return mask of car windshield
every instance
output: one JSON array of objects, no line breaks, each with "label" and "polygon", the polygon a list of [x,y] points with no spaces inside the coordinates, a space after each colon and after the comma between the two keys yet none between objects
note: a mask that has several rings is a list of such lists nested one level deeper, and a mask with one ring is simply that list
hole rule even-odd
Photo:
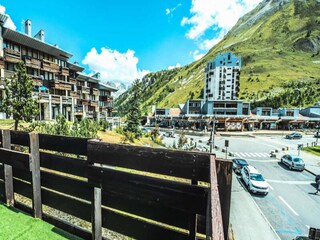
[{"label": "car windshield", "polygon": [[239,159],[238,162],[240,165],[245,166],[243,165],[248,165],[248,164],[245,160]]},{"label": "car windshield", "polygon": [[251,174],[250,177],[251,180],[258,181],[264,181],[264,179],[262,175],[260,174]]},{"label": "car windshield", "polygon": [[300,158],[294,158],[293,161],[296,162],[301,162],[303,160]]}]

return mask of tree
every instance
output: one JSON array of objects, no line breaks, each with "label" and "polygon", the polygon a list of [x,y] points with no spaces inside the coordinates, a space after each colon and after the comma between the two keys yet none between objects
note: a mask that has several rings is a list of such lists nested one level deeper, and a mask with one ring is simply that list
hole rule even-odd
[{"label": "tree", "polygon": [[5,78],[5,95],[2,101],[2,104],[0,108],[2,112],[5,112],[7,116],[13,116],[14,121],[14,129],[17,130],[19,121],[24,121],[29,122],[33,120],[37,115],[39,110],[38,99],[33,96],[33,88],[34,88],[32,79],[28,76],[25,65],[21,60],[15,67],[15,74],[9,79]]},{"label": "tree", "polygon": [[137,79],[133,82],[132,89],[132,93],[128,101],[128,106],[129,106],[127,118],[127,125],[124,130],[127,131],[134,133],[135,138],[139,138],[143,135],[140,128],[141,122],[140,123],[141,117],[141,112],[140,108],[141,98],[141,83],[139,79]]},{"label": "tree", "polygon": [[183,148],[183,147],[188,141],[188,140],[185,136],[185,131],[182,131],[179,137],[178,144],[178,148]]}]

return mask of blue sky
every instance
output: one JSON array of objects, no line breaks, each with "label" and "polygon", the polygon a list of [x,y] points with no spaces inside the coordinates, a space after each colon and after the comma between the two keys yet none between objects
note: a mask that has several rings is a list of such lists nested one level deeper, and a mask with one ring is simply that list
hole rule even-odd
[{"label": "blue sky", "polygon": [[87,73],[101,71],[102,79],[108,81],[113,80],[128,83],[150,71],[157,71],[175,66],[182,66],[200,58],[235,24],[239,17],[257,5],[262,0],[134,0],[113,1],[109,0],[100,1],[94,0],[89,1],[79,0],[75,1],[71,0],[44,0],[40,1],[32,0],[27,1],[17,0],[1,0],[0,5],[0,12],[4,12],[9,15],[12,21],[6,24],[21,32],[22,22],[27,19],[32,19],[32,30],[34,35],[41,29],[45,29],[45,41],[51,44],[58,44],[60,48],[74,54],[72,61],[76,61],[85,67]]}]

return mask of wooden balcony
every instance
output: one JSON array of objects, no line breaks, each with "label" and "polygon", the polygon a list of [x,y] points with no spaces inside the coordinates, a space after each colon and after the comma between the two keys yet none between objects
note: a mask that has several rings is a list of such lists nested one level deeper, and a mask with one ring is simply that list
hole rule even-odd
[{"label": "wooden balcony", "polygon": [[42,68],[45,72],[46,71],[57,73],[60,71],[60,66],[56,63],[43,59],[42,62]]},{"label": "wooden balcony", "polygon": [[75,85],[76,85],[77,82],[76,79],[72,78],[70,78],[69,81],[70,84]]},{"label": "wooden balcony", "polygon": [[88,106],[90,101],[91,100],[84,99],[80,99],[79,101],[78,99],[78,104],[83,105],[84,105]]},{"label": "wooden balcony", "polygon": [[75,105],[74,111],[74,115],[83,115],[83,106],[81,105],[77,105],[76,107]]},{"label": "wooden balcony", "polygon": [[80,94],[79,93],[75,91],[71,91],[70,94],[70,96],[76,99],[79,99],[80,98]]},{"label": "wooden balcony", "polygon": [[96,88],[91,88],[91,94],[97,96],[99,95],[99,90]]},{"label": "wooden balcony", "polygon": [[109,96],[99,96],[99,101],[104,101],[105,102],[109,101],[113,101],[113,97]]},{"label": "wooden balcony", "polygon": [[68,76],[69,74],[69,68],[65,67],[61,67],[61,69],[60,70],[62,75]]},{"label": "wooden balcony", "polygon": [[37,69],[40,69],[41,67],[41,61],[37,59],[28,57],[24,57],[24,61],[26,66],[29,67]]},{"label": "wooden balcony", "polygon": [[62,96],[62,102],[63,104],[67,104],[71,105],[72,103],[72,97],[66,96]]},{"label": "wooden balcony", "polygon": [[50,87],[61,90],[71,90],[71,84],[68,82],[63,81],[59,80],[53,80],[48,83],[50,83]]},{"label": "wooden balcony", "polygon": [[90,105],[96,107],[98,106],[98,101],[92,100],[90,100]]},{"label": "wooden balcony", "polygon": [[31,79],[32,79],[35,86],[42,86],[43,85],[43,81],[40,76],[37,76],[29,75]]},{"label": "wooden balcony", "polygon": [[78,86],[78,89],[81,90],[82,94],[90,94],[90,88],[88,87],[82,86]]},{"label": "wooden balcony", "polygon": [[51,95],[51,99],[52,103],[60,103],[60,96],[58,95]]},{"label": "wooden balcony", "polygon": [[15,57],[20,58],[21,56],[20,52],[12,49],[6,48],[4,48],[4,54],[6,55],[10,55]]},{"label": "wooden balcony", "polygon": [[15,72],[14,71],[6,70],[5,68],[4,73],[4,78],[10,78],[15,75]]}]

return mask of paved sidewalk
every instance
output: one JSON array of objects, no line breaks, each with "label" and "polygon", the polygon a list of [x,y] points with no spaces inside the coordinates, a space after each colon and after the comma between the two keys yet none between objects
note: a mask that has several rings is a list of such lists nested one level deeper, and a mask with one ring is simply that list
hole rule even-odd
[{"label": "paved sidewalk", "polygon": [[234,174],[233,177],[232,187],[231,204],[231,209],[230,222],[234,234],[235,240],[276,240],[280,239],[273,229],[270,224],[261,211],[251,196],[239,183]]}]

